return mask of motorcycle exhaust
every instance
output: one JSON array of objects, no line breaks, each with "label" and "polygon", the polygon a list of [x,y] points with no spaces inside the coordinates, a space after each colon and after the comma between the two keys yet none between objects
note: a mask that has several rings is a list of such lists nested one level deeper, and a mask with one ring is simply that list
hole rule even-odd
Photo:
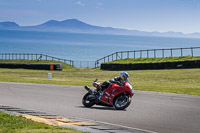
[{"label": "motorcycle exhaust", "polygon": [[83,87],[91,94],[94,92],[87,86]]}]

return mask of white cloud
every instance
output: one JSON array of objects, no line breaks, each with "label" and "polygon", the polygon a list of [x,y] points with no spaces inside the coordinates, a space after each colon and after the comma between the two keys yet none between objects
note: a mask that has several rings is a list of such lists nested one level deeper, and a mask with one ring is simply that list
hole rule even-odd
[{"label": "white cloud", "polygon": [[97,3],[97,4],[96,8],[101,9],[102,9],[103,3]]},{"label": "white cloud", "polygon": [[80,1],[79,1],[74,4],[76,4],[80,6],[85,6],[85,4]]},{"label": "white cloud", "polygon": [[97,3],[98,6],[102,6],[104,4],[102,3]]}]

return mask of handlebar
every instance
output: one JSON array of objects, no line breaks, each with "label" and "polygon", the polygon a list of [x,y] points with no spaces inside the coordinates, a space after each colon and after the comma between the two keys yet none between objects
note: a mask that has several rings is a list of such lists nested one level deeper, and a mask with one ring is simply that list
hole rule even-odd
[{"label": "handlebar", "polygon": [[95,81],[92,82],[97,82],[99,80],[97,79],[95,79]]}]

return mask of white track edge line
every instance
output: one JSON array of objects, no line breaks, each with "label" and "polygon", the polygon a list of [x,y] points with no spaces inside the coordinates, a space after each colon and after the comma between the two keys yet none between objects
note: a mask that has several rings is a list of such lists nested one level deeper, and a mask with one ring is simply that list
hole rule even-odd
[{"label": "white track edge line", "polygon": [[157,132],[143,129],[130,127],[117,124],[115,124],[107,122],[98,121],[84,118],[78,117],[74,117],[74,118],[86,120],[90,121],[94,122],[92,121],[99,123],[111,125],[121,127],[135,130],[142,131],[150,133],[157,133]]}]

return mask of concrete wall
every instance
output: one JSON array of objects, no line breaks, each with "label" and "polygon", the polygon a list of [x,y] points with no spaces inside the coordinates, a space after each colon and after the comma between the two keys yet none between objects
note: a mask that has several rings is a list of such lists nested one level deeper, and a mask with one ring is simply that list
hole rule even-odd
[{"label": "concrete wall", "polygon": [[170,62],[154,63],[136,63],[132,64],[134,63],[128,64],[119,64],[115,63],[111,64],[101,64],[101,69],[104,70],[145,70],[162,69],[173,69],[190,68],[200,68],[200,60],[197,60],[193,61],[186,61]]}]

